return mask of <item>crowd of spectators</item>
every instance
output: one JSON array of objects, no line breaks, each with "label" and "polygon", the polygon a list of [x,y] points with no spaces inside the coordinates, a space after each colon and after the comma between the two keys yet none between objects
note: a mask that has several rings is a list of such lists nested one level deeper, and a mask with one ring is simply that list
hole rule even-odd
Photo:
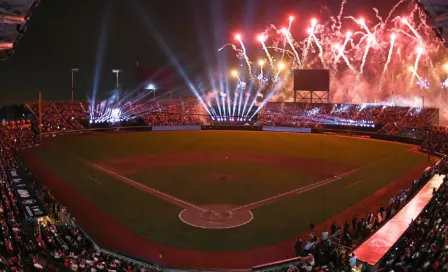
[{"label": "crowd of spectators", "polygon": [[196,101],[188,102],[181,101],[179,102],[157,103],[149,107],[141,116],[144,120],[146,124],[150,126],[161,125],[201,125],[206,124],[207,120],[205,113],[202,107]]},{"label": "crowd of spectators", "polygon": [[[413,128],[417,129],[427,127],[436,113],[436,108],[417,108],[362,104],[358,105],[352,104],[327,104],[287,103],[279,103],[273,102],[265,105],[258,115],[259,125],[318,128],[327,125],[337,125],[367,127],[377,126],[381,133],[393,135],[399,135],[403,128]],[[195,100],[163,100],[147,103],[140,101],[133,103],[128,102],[119,107],[124,115],[141,117],[148,126],[159,125],[203,125],[209,122],[208,114],[200,103]],[[73,102],[46,102],[42,104],[42,132],[51,132],[86,129],[90,116],[89,102]],[[106,104],[100,103],[94,107],[94,112],[91,116],[101,116],[105,111]],[[36,116],[39,114],[38,103],[27,104]]]},{"label": "crowd of spectators", "polygon": [[58,202],[52,194],[50,189],[43,185],[29,173],[32,181],[30,185],[47,208],[49,214],[41,219],[26,218],[21,209],[12,186],[12,178],[7,174],[11,168],[24,167],[21,162],[17,153],[18,150],[34,145],[36,138],[31,126],[31,122],[23,121],[7,123],[1,127],[0,132],[0,225],[0,271],[128,271],[154,271],[153,266],[149,265],[130,263],[121,258],[100,252],[77,226],[65,207]]},{"label": "crowd of spectators", "polygon": [[405,127],[422,128],[428,125],[436,112],[435,108],[426,108],[422,109],[406,107],[397,107],[378,105],[370,105],[364,104],[360,105],[352,104],[327,104],[285,103],[267,103],[259,115],[259,119],[262,125],[293,126],[300,127],[317,128],[326,125],[332,125],[357,126],[361,127],[372,124],[381,127],[381,131],[387,134],[396,135]]},{"label": "crowd of spectators", "polygon": [[[90,110],[87,101],[81,101],[73,102],[69,102],[43,102],[41,107],[42,117],[42,132],[44,133],[62,131],[77,130],[86,128],[79,121],[88,120]],[[29,103],[28,105],[31,110],[36,116],[36,117],[40,115],[39,108],[39,103]],[[37,118],[34,125],[38,126],[38,120]]]},{"label": "crowd of spectators", "polygon": [[428,130],[424,136],[424,141],[422,145],[422,148],[432,152],[438,152],[444,154],[448,154],[448,126],[444,126],[432,125],[434,126],[430,126]]},{"label": "crowd of spectators", "polygon": [[[440,271],[448,271],[448,178],[446,177],[437,191],[434,189],[432,198],[421,214],[411,223],[409,227],[396,244],[382,260],[381,267],[390,271],[402,272],[403,271],[429,271],[433,272]],[[445,168],[445,171],[441,170],[441,172],[447,173]]]},{"label": "crowd of spectators", "polygon": [[[395,196],[390,199],[387,206],[381,205],[376,212],[367,212],[364,217],[359,218],[355,214],[350,223],[349,219],[343,223],[333,223],[328,231],[324,231],[320,238],[314,232],[314,223],[310,223],[310,235],[308,240],[304,242],[299,238],[294,247],[297,256],[301,256],[305,259],[297,265],[290,266],[287,271],[309,271],[313,270],[322,271],[346,271],[355,268],[360,268],[355,255],[349,253],[354,246],[356,242],[361,242],[365,240],[396,214],[432,177],[434,173],[446,172],[448,164],[448,160],[444,159],[436,167],[423,173],[420,179],[412,181],[411,186],[402,190]],[[448,225],[443,235],[448,235]],[[447,216],[443,218],[447,223]],[[306,256],[313,256],[311,259]],[[448,197],[446,197],[447,202],[448,204]]]}]

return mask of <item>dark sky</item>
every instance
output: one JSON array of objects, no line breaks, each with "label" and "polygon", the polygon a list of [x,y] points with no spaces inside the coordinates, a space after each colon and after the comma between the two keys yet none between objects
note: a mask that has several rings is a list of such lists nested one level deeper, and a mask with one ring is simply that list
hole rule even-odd
[{"label": "dark sky", "polygon": [[[327,19],[320,11],[325,0],[80,0],[46,0],[34,11],[25,35],[16,48],[15,54],[9,60],[0,62],[0,104],[19,103],[26,101],[37,100],[38,91],[42,91],[44,100],[71,99],[71,68],[80,68],[79,72],[75,75],[75,99],[84,99],[87,92],[91,92],[94,85],[95,71],[100,71],[98,79],[98,92],[106,93],[114,88],[115,80],[111,70],[117,68],[124,70],[122,81],[123,87],[129,89],[135,86],[135,68],[138,60],[140,66],[155,67],[173,66],[172,57],[176,58],[192,79],[203,74],[207,68],[224,59],[233,57],[234,53],[216,53],[217,49],[227,42],[231,42],[235,32],[247,33],[251,40],[269,24],[285,25],[290,14],[300,17],[295,24],[296,31],[302,30],[312,17]],[[395,1],[389,0],[349,0],[346,8],[348,13],[357,16],[368,13],[373,18],[371,9],[374,5],[386,14]],[[333,13],[339,12],[340,0],[326,0]],[[101,56],[99,47],[103,49],[103,59]],[[252,46],[248,40],[248,47]]]}]

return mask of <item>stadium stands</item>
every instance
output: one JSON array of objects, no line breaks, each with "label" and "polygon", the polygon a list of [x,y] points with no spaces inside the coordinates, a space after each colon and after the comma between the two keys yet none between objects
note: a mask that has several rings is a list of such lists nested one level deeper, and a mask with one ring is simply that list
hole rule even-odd
[{"label": "stadium stands", "polygon": [[26,173],[32,181],[31,186],[48,210],[48,216],[37,219],[26,217],[20,208],[18,198],[13,189],[12,179],[8,172],[13,168],[24,168],[17,155],[17,150],[35,145],[35,138],[30,122],[9,122],[0,128],[0,147],[1,151],[0,164],[0,223],[1,227],[0,236],[0,271],[31,271],[35,270],[58,271],[94,271],[93,269],[100,271],[154,271],[155,266],[141,263],[137,265],[125,261],[113,255],[102,253],[92,244],[83,231],[78,228],[65,207],[55,200],[49,189],[38,182],[30,173]]},{"label": "stadium stands", "polygon": [[448,271],[448,226],[447,222],[448,214],[448,179],[446,178],[438,190],[433,193],[432,199],[420,216],[414,220],[404,234],[396,244],[383,259],[379,267],[391,271]]},{"label": "stadium stands", "polygon": [[[259,113],[258,120],[260,125],[277,126],[286,126],[316,128],[327,126],[340,126],[366,128],[370,128],[378,130],[382,133],[390,135],[400,135],[405,128],[424,129],[433,122],[434,117],[438,114],[438,109],[432,108],[417,108],[376,105],[327,104],[285,103],[269,103]],[[197,101],[160,101],[149,105],[127,103],[119,108],[124,115],[140,116],[148,126],[156,125],[171,125],[175,124],[192,125],[204,125],[210,122],[208,115]],[[80,129],[85,128],[91,115],[88,102],[46,102],[42,104],[43,125],[41,130],[45,133]],[[101,116],[106,110],[106,105],[97,104],[93,116]],[[37,117],[38,109],[38,103],[29,103],[28,106]]]},{"label": "stadium stands", "polygon": [[[12,168],[25,167],[19,160],[16,151],[36,145],[36,130],[30,121],[6,122],[0,129],[0,147],[2,151],[0,161],[0,223],[2,227],[0,233],[0,270],[24,271],[28,268],[52,270],[95,270],[145,271],[160,270],[154,265],[141,263],[103,251],[96,246],[76,224],[65,207],[54,198],[50,190],[34,178],[31,173],[27,173],[32,181],[32,187],[47,208],[48,216],[35,220],[28,218],[23,214],[13,189],[11,178],[7,171]],[[298,243],[295,248],[298,254],[306,257],[287,265],[286,271],[319,271],[323,270],[334,271],[361,268],[354,266],[355,257],[349,254],[355,244],[365,240],[397,213],[424,185],[431,176],[426,172],[421,179],[413,182],[411,188],[405,188],[385,206],[382,206],[348,222],[335,222],[323,237],[312,232],[308,241]],[[399,108],[379,106],[340,105],[271,104],[262,112],[261,124],[280,125],[297,125],[297,117],[288,116],[309,116],[308,111],[315,112],[314,116],[309,117],[307,125],[315,121],[341,118],[355,120],[364,120],[387,123],[397,117],[402,119],[398,127],[409,125],[426,129],[423,147],[441,152],[447,152],[448,128],[439,126],[427,126],[434,113],[433,109],[417,111],[411,108]],[[388,254],[380,266],[397,271],[414,266],[425,268],[429,271],[439,271],[446,266],[447,228],[446,224],[447,180],[441,188],[420,218],[414,222],[392,252]],[[197,103],[174,102],[165,104],[155,104],[144,110],[138,105],[129,106],[128,112],[132,110],[142,116],[148,125],[165,124],[173,125],[188,124],[204,124],[204,120]],[[52,102],[43,104],[44,132],[84,129],[82,122],[90,117],[88,102]],[[28,104],[32,112],[38,112],[37,104]],[[265,271],[263,267],[255,267],[253,271]],[[439,172],[446,172],[446,168],[440,168]]]},{"label": "stadium stands", "polygon": [[432,125],[425,136],[424,141],[422,145],[423,148],[432,152],[438,152],[444,154],[448,154],[448,127],[446,126],[440,126],[434,125],[433,127]]}]

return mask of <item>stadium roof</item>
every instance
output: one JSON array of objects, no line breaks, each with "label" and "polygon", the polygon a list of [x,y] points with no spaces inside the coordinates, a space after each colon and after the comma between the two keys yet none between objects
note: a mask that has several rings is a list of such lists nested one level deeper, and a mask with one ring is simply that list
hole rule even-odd
[{"label": "stadium roof", "polygon": [[0,0],[0,60],[5,60],[9,58],[14,52],[14,48],[17,43],[21,38],[26,31],[27,21],[30,19],[32,10],[39,4],[40,0]]},{"label": "stadium roof", "polygon": [[425,11],[429,15],[430,19],[430,23],[434,28],[436,35],[441,39],[442,39],[445,45],[448,46],[448,0],[418,0],[419,3],[424,6]]}]

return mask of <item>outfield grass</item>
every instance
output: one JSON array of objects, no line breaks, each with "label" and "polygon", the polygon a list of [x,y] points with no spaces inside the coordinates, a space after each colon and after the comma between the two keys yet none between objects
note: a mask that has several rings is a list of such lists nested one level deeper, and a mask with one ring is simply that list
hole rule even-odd
[{"label": "outfield grass", "polygon": [[[35,155],[65,181],[119,221],[141,236],[166,245],[209,251],[229,251],[250,249],[277,243],[289,239],[306,230],[310,221],[317,223],[338,213],[353,205],[425,161],[426,157],[414,152],[407,152],[409,146],[391,143],[330,136],[264,132],[226,131],[195,131],[191,132],[159,132],[116,134],[57,138],[50,144],[35,150]],[[208,230],[192,227],[181,222],[178,217],[181,208],[152,196],[88,166],[75,156],[94,163],[117,158],[169,153],[206,152],[266,154],[320,160],[322,148],[323,163],[339,162],[355,168],[371,165],[336,182],[253,210],[254,218],[252,222],[242,227],[223,230]],[[151,169],[129,175],[133,180],[195,204],[227,204],[242,205],[297,188],[322,179],[319,175],[306,174],[284,168],[230,160],[226,161],[208,161],[193,165]],[[217,173],[235,175],[234,180],[226,182],[211,181],[209,177]],[[89,176],[101,182],[93,181]]]}]

